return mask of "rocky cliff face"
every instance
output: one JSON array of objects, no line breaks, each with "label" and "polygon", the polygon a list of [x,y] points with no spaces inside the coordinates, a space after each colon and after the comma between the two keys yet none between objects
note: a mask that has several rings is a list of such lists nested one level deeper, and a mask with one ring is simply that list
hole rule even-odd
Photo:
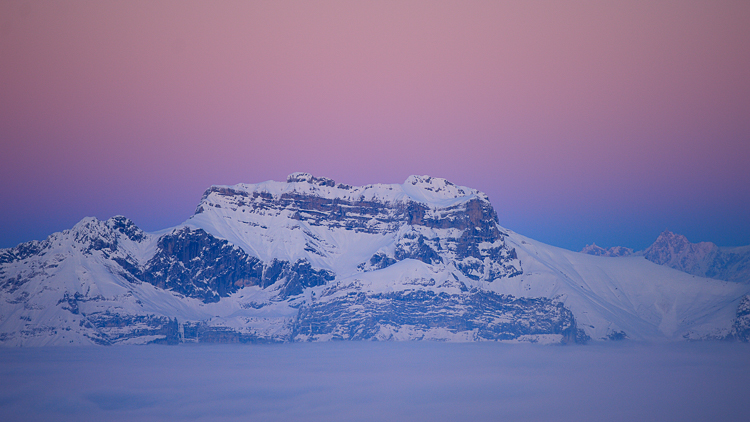
[{"label": "rocky cliff face", "polygon": [[331,271],[313,269],[307,260],[301,259],[293,263],[286,261],[275,260],[265,263],[224,240],[220,240],[200,229],[192,230],[186,227],[162,236],[158,239],[156,252],[142,269],[130,267],[131,274],[160,288],[179,293],[187,297],[199,299],[206,303],[216,302],[246,286],[258,286],[265,288],[275,284],[282,279],[284,284],[279,286],[281,298],[301,294],[304,288],[322,285],[334,279],[334,275]]}]

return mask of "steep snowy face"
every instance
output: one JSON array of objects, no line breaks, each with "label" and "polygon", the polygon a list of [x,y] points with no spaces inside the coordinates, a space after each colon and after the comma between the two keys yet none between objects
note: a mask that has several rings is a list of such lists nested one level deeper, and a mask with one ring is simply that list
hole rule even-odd
[{"label": "steep snowy face", "polygon": [[513,250],[505,245],[503,232],[497,224],[497,216],[486,195],[476,190],[455,185],[444,179],[412,175],[401,185],[371,185],[356,187],[335,183],[332,179],[315,177],[306,173],[294,173],[288,177],[286,183],[271,181],[252,185],[214,186],[206,191],[194,215],[186,223],[234,243],[263,261],[278,259],[293,261],[304,258],[315,266],[343,275],[380,269],[407,258],[415,259],[433,265],[453,266],[470,279],[488,281],[520,274],[523,270]]}]

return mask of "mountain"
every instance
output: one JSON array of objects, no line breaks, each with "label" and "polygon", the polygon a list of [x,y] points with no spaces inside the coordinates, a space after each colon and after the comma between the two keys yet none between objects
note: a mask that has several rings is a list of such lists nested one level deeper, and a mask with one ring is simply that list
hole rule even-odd
[{"label": "mountain", "polygon": [[639,256],[616,258],[591,256],[548,246],[503,228],[485,193],[428,176],[411,176],[401,185],[350,186],[305,173],[294,173],[285,181],[210,187],[202,197],[193,216],[179,226],[148,234],[122,215],[103,221],[87,217],[69,230],[0,251],[0,344],[18,346],[80,344],[125,344],[199,342],[268,342],[350,340],[426,340],[568,343],[627,338],[649,340],[732,338],[747,341],[750,336],[748,285],[698,277],[655,264]]},{"label": "mountain", "polygon": [[652,245],[643,252],[645,258],[658,264],[664,265],[695,275],[737,282],[750,283],[750,246],[727,248],[720,247],[710,242],[690,243],[685,236],[672,233],[667,230],[662,233]]},{"label": "mountain", "polygon": [[750,283],[750,246],[726,248],[718,246],[710,242],[692,243],[684,236],[665,230],[656,240],[653,244],[643,251],[635,252],[631,249],[618,246],[607,249],[602,248],[594,244],[585,246],[581,252],[586,254],[600,256],[622,256],[639,255],[654,263],[667,266],[694,275],[728,281],[744,283]]},{"label": "mountain", "polygon": [[619,246],[612,247],[607,249],[600,247],[595,244],[591,244],[584,247],[581,251],[581,253],[598,256],[615,257],[629,256],[634,254],[632,249]]}]

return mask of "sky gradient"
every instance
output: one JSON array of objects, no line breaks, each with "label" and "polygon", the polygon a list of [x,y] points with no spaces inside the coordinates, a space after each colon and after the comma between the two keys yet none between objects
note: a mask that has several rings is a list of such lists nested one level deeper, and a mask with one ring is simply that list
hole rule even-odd
[{"label": "sky gradient", "polygon": [[586,2],[344,2],[293,2],[87,1],[31,2],[2,1],[0,11],[0,247],[9,247],[71,227],[85,215],[105,219],[121,213],[149,232],[186,221],[209,185],[284,180],[289,172],[305,171],[349,184],[401,183],[411,174],[427,174],[487,192],[503,226],[546,243],[577,250],[589,243],[643,249],[667,228],[694,241],[711,241],[723,246],[750,245],[750,24],[750,1]]}]

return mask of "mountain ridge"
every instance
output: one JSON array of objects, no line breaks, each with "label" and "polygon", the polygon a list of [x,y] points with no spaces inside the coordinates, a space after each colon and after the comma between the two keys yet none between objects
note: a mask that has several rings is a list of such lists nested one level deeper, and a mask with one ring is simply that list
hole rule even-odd
[{"label": "mountain ridge", "polygon": [[750,289],[745,285],[696,277],[635,257],[612,259],[570,252],[529,239],[500,226],[497,213],[484,193],[429,176],[410,176],[403,185],[349,186],[305,173],[294,173],[284,181],[207,188],[193,215],[179,226],[149,234],[121,215],[103,221],[87,217],[68,230],[0,251],[0,345],[127,344],[201,342],[269,342],[350,340],[413,340],[583,343],[589,340],[670,340],[720,338],[749,339],[745,299]]},{"label": "mountain ridge", "polygon": [[750,246],[732,247],[720,247],[711,242],[690,243],[685,236],[666,230],[657,237],[654,243],[644,250],[635,252],[631,249],[618,246],[607,249],[599,247],[594,244],[585,246],[581,252],[586,254],[611,257],[635,255],[644,257],[652,262],[694,275],[728,281],[744,283],[750,283]]}]

